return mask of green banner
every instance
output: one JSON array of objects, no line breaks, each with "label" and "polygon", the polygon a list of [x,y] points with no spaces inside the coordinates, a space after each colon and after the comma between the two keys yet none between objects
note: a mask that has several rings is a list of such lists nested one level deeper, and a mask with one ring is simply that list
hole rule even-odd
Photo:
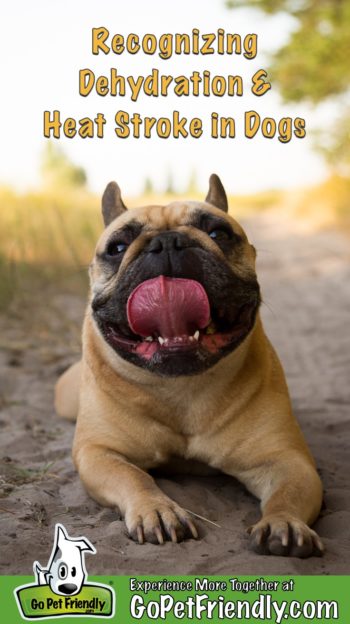
[{"label": "green banner", "polygon": [[137,576],[133,577],[117,576],[91,577],[78,594],[69,596],[54,594],[47,585],[35,586],[32,577],[0,576],[0,607],[1,621],[5,624],[17,624],[25,620],[30,621],[52,622],[52,618],[60,617],[60,621],[73,618],[75,624],[86,623],[91,618],[124,624],[139,622],[146,624],[153,622],[182,623],[197,623],[237,622],[244,624],[267,622],[274,624],[306,624],[311,622],[324,623],[350,624],[350,576],[283,576],[269,577],[232,575],[220,577],[186,576],[149,577]]}]

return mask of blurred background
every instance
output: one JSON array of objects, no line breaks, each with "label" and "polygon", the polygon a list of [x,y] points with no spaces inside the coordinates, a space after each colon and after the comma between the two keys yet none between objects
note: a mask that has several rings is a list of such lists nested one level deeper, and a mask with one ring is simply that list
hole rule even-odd
[{"label": "blurred background", "polygon": [[[62,521],[72,534],[87,534],[98,549],[94,572],[167,573],[170,560],[173,573],[231,573],[235,563],[241,574],[342,574],[350,572],[349,406],[350,333],[348,329],[350,302],[350,152],[349,143],[350,121],[350,0],[177,0],[173,3],[156,0],[59,0],[11,0],[0,22],[1,96],[0,229],[0,499],[1,572],[30,573],[40,545],[49,552],[54,522]],[[85,494],[70,459],[73,425],[54,416],[53,389],[59,374],[80,357],[82,321],[88,288],[87,272],[102,225],[99,200],[108,181],[117,180],[127,206],[166,202],[177,198],[204,199],[211,172],[219,174],[228,193],[231,214],[242,222],[258,253],[258,275],[263,295],[262,313],[264,325],[284,364],[294,408],[325,484],[325,504],[316,527],[326,546],[326,557],[296,561],[272,557],[259,558],[246,550],[245,529],[258,517],[257,502],[230,479],[207,484],[199,479],[167,482],[166,491],[182,505],[183,491],[188,492],[193,511],[218,523],[223,529],[211,526],[200,543],[185,543],[178,558],[164,546],[161,554],[131,544],[112,511],[101,509]],[[125,76],[148,75],[154,66],[174,76],[207,69],[214,74],[244,76],[244,97],[141,97],[134,104],[127,98],[78,95],[78,69],[91,68],[98,75],[108,75],[112,66]],[[241,55],[175,56],[167,60],[145,55],[91,55],[91,28],[106,26],[111,33],[189,33],[194,27],[207,34],[222,28],[229,33],[258,34],[258,55],[250,61]],[[155,117],[170,116],[173,109],[190,118],[202,117],[206,134],[200,139],[117,139],[114,134],[114,114],[120,109]],[[43,110],[60,110],[62,117],[83,118],[103,111],[107,120],[104,139],[43,139]],[[308,135],[285,144],[257,135],[252,141],[244,137],[242,122],[245,111],[255,110],[263,117],[304,117]],[[208,124],[211,111],[237,119],[236,139],[211,139]],[[260,98],[250,94],[250,76],[263,67],[267,72],[273,88]]]},{"label": "blurred background", "polygon": [[[239,217],[273,208],[297,220],[307,220],[315,226],[337,225],[349,227],[349,148],[350,114],[348,85],[350,46],[349,42],[350,4],[348,0],[246,0],[205,0],[201,2],[179,0],[174,4],[136,0],[126,3],[104,0],[51,3],[35,0],[29,4],[16,0],[8,8],[0,26],[0,41],[4,95],[1,100],[0,229],[0,306],[7,306],[17,294],[33,293],[33,289],[43,284],[68,289],[86,288],[86,272],[101,225],[99,210],[100,197],[107,182],[116,178],[130,206],[176,196],[202,198],[206,192],[208,177],[213,170],[220,175],[229,194],[232,213]],[[82,68],[94,69],[96,75],[107,74],[112,66],[124,75],[147,75],[153,67],[173,76],[209,69],[213,74],[239,74],[244,77],[244,97],[152,98],[142,95],[134,104],[127,98],[91,95],[83,99],[78,92],[78,71]],[[203,33],[223,28],[227,32],[258,35],[258,52],[255,59],[247,60],[242,55],[176,56],[166,60],[140,53],[134,56],[125,53],[93,56],[91,52],[91,28],[105,25],[111,34],[185,32],[197,28]],[[202,139],[116,139],[113,130],[114,113],[119,109],[155,116],[169,116],[175,108],[188,117],[201,116],[206,130]],[[258,135],[250,141],[244,137],[242,122],[246,110],[257,110],[261,116],[300,116],[306,119],[307,137],[284,144]],[[48,140],[43,137],[43,110],[60,110],[63,118],[71,116],[77,119],[103,112],[108,120],[104,139],[72,139]],[[212,111],[236,118],[238,127],[236,139],[212,139],[206,125]],[[250,78],[260,67],[267,70],[273,88],[260,99],[250,93]]]}]

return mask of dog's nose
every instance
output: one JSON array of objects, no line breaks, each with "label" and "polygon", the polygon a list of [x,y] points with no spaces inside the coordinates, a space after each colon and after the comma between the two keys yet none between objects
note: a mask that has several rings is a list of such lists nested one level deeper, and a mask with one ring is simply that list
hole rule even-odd
[{"label": "dog's nose", "polygon": [[61,593],[69,595],[73,594],[77,589],[77,585],[70,583],[63,583],[65,584],[60,584],[58,587],[58,589]]},{"label": "dog's nose", "polygon": [[169,232],[162,232],[155,236],[150,242],[147,248],[147,251],[153,253],[160,253],[164,251],[170,252],[176,250],[180,250],[188,246],[188,242],[185,236],[179,232],[167,231]]}]

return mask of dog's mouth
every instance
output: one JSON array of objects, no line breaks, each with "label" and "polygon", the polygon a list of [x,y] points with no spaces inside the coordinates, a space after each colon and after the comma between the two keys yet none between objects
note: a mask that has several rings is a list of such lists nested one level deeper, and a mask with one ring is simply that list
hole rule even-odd
[{"label": "dog's mouth", "polygon": [[203,356],[210,354],[214,355],[234,347],[248,334],[254,323],[258,302],[257,296],[232,310],[227,316],[225,309],[211,307],[204,287],[197,280],[167,277],[161,276],[144,281],[133,290],[127,301],[127,326],[121,326],[108,320],[98,322],[103,334],[108,343],[117,350],[127,351],[140,357],[144,360],[158,359],[164,356],[193,354],[197,352]]}]

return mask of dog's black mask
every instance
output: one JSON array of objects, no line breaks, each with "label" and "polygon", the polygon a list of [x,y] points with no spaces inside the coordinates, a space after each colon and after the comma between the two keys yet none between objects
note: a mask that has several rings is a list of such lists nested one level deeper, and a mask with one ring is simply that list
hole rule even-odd
[{"label": "dog's black mask", "polygon": [[[105,340],[125,360],[162,376],[176,376],[197,374],[211,367],[236,348],[247,336],[253,328],[260,301],[260,289],[254,272],[248,270],[244,278],[235,273],[229,262],[207,248],[195,237],[175,229],[162,231],[146,241],[141,251],[122,272],[116,281],[115,286],[107,295],[103,292],[92,299],[93,316]],[[173,338],[165,339],[155,334],[146,338],[132,331],[127,314],[128,299],[138,285],[160,276],[193,280],[204,287],[210,306],[210,318],[207,327],[199,329],[194,328],[193,336],[184,336],[177,341]],[[113,236],[99,259],[105,270],[113,276],[117,273],[124,253],[118,246],[118,230],[114,244]],[[243,253],[243,241],[229,227],[224,219],[227,234],[218,237],[217,243],[227,258]],[[142,229],[139,223],[128,224],[129,234],[135,240]]]}]

